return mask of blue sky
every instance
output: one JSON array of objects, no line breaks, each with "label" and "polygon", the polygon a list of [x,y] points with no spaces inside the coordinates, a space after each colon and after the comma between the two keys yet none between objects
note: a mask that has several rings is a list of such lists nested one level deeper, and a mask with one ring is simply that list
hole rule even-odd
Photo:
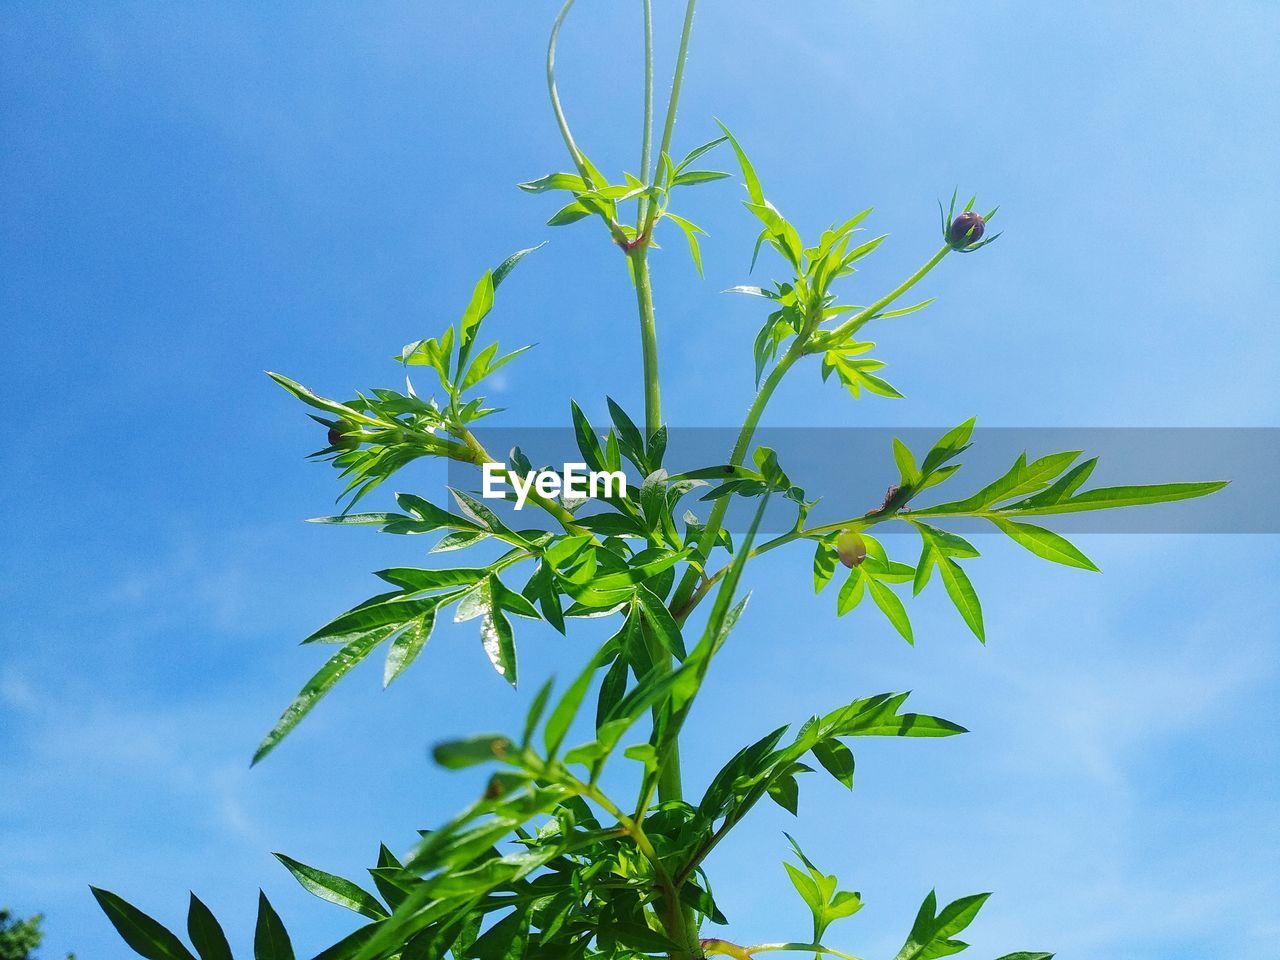
[{"label": "blue sky", "polygon": [[[10,402],[0,490],[0,902],[48,914],[48,956],[125,956],[86,888],[105,885],[177,927],[194,888],[247,945],[256,887],[265,887],[307,952],[346,928],[346,916],[308,897],[269,856],[272,849],[350,876],[371,863],[380,840],[397,849],[474,796],[476,779],[433,770],[424,751],[435,738],[514,724],[534,684],[514,695],[486,667],[471,625],[440,627],[421,663],[384,694],[373,666],[355,673],[268,762],[249,770],[251,749],[317,662],[294,641],[374,588],[368,570],[420,560],[420,543],[300,523],[329,507],[333,476],[300,460],[317,442],[301,410],[261,375],[271,367],[335,393],[398,379],[387,355],[455,318],[479,273],[515,248],[554,239],[503,288],[494,324],[506,341],[542,344],[509,368],[499,398],[533,424],[564,424],[569,395],[600,412],[605,392],[640,408],[632,299],[620,260],[592,229],[544,229],[552,205],[512,186],[565,165],[541,84],[541,54],[554,3],[483,0],[469,4],[136,4],[8,5],[0,22],[0,277],[0,375]],[[718,115],[750,149],[772,200],[809,232],[874,203],[873,228],[893,235],[853,282],[850,297],[891,287],[937,246],[935,200],[957,184],[1000,206],[1005,238],[975,257],[951,258],[925,284],[940,303],[879,333],[880,351],[907,401],[851,401],[810,371],[786,382],[768,416],[773,425],[945,426],[975,413],[985,426],[1278,426],[1275,227],[1280,210],[1280,107],[1274,62],[1280,10],[1266,2],[1132,4],[703,2],[677,141],[685,149],[708,138]],[[743,941],[801,936],[807,922],[779,867],[787,828],[869,902],[829,938],[868,958],[894,955],[924,893],[997,892],[970,933],[974,957],[1045,948],[1079,960],[1263,956],[1280,935],[1280,801],[1275,537],[1091,535],[1081,541],[1105,575],[1052,568],[989,536],[972,571],[986,608],[990,643],[982,649],[933,590],[915,605],[917,647],[910,650],[864,609],[839,622],[809,588],[808,554],[775,552],[747,577],[759,589],[703,705],[699,736],[686,748],[693,779],[772,726],[881,689],[914,689],[916,705],[971,727],[964,739],[866,745],[853,794],[814,779],[802,795],[801,819],[763,811],[712,861],[731,936]],[[733,425],[748,401],[757,306],[716,292],[745,279],[753,231],[728,182],[692,193],[688,213],[709,230],[701,282],[673,237],[654,262],[668,418],[683,425]],[[633,168],[638,154],[637,6],[584,1],[565,31],[560,82],[579,138],[601,167]],[[590,638],[525,629],[521,671],[536,678],[579,662]],[[677,4],[657,0],[661,52],[670,60]],[[444,477],[423,468],[398,484],[435,495]]]}]

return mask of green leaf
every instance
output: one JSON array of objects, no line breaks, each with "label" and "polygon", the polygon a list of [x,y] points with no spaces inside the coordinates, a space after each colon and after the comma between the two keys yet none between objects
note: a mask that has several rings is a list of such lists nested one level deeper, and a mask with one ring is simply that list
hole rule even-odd
[{"label": "green leaf", "polygon": [[693,185],[725,179],[729,174],[716,171],[700,171],[689,171],[678,175],[672,182],[672,186],[680,186]]},{"label": "green leaf", "polygon": [[855,567],[850,572],[849,576],[839,592],[837,602],[837,610],[838,616],[843,616],[858,606],[865,593],[865,578],[860,569]]},{"label": "green leaf", "polygon": [[560,600],[560,596],[550,564],[544,559],[538,565],[523,591],[523,595],[532,601],[536,600],[541,610],[544,619],[563,635],[566,634],[564,615]]},{"label": "green leaf", "polygon": [[1017,543],[1036,555],[1051,561],[1096,572],[1098,569],[1094,563],[1070,542],[1055,532],[1029,524],[1016,523],[998,516],[989,516],[988,519]]},{"label": "green leaf", "polygon": [[531,601],[522,594],[507,587],[498,577],[495,573],[490,576],[490,586],[493,603],[499,608],[518,616],[530,619],[541,619],[537,609]]},{"label": "green leaf", "polygon": [[575,192],[586,192],[588,187],[581,177],[574,174],[564,173],[554,173],[535,180],[519,183],[517,188],[530,193],[540,193],[555,190],[565,190]]},{"label": "green leaf", "polygon": [[908,447],[898,438],[893,439],[893,455],[900,474],[900,486],[911,486],[919,482],[920,472],[913,455]]},{"label": "green leaf", "polygon": [[576,200],[559,209],[547,222],[547,226],[561,226],[573,223],[592,215],[592,210]]},{"label": "green leaf", "polygon": [[305,890],[317,897],[372,919],[381,919],[387,916],[387,912],[375,898],[351,881],[309,866],[278,852],[273,854],[290,872]]},{"label": "green leaf", "polygon": [[450,493],[463,512],[474,522],[473,526],[478,526],[503,539],[520,546],[528,546],[527,542],[505,525],[489,507],[470,495],[453,487],[448,487]]},{"label": "green leaf", "polygon": [[1079,456],[1079,451],[1068,451],[1061,453],[1049,455],[1028,463],[1025,454],[1020,455],[1011,468],[1002,476],[966,499],[933,506],[928,509],[936,513],[970,513],[1022,495],[1036,492],[1045,488]]},{"label": "green leaf", "polygon": [[668,212],[664,214],[665,218],[674,222],[682,231],[686,238],[695,267],[700,277],[704,275],[699,244],[697,237],[700,233],[705,235],[705,231],[697,225],[679,216]]},{"label": "green leaf", "polygon": [[396,628],[383,626],[370,631],[354,639],[331,657],[317,673],[307,682],[294,700],[285,710],[270,733],[265,737],[255,753],[251,763],[256,764],[271,752],[279,743],[338,681],[375,648],[392,634]]},{"label": "green leaf", "polygon": [[532,741],[533,734],[544,713],[554,685],[554,678],[549,678],[539,689],[533,700],[527,713],[522,741],[522,749],[527,749]]},{"label": "green leaf", "polygon": [[1053,960],[1055,954],[1044,952],[1017,952],[1003,956],[998,960]]},{"label": "green leaf", "polygon": [[99,905],[126,944],[137,954],[149,960],[196,960],[182,942],[168,929],[115,894],[105,890],[90,886],[91,890]]},{"label": "green leaf", "polygon": [[268,376],[298,399],[308,405],[337,415],[341,418],[357,423],[372,426],[381,426],[380,422],[346,405],[321,397],[301,384],[280,374],[268,371]]},{"label": "green leaf", "polygon": [[1098,488],[1084,492],[1068,500],[1054,504],[1020,509],[1015,505],[1003,511],[1015,516],[1047,515],[1098,510],[1178,501],[1206,496],[1224,488],[1230,481],[1214,481]]},{"label": "green leaf", "polygon": [[400,675],[417,657],[425,646],[432,632],[435,620],[435,611],[429,611],[413,621],[395,637],[388,651],[384,669],[384,688]]},{"label": "green leaf", "polygon": [[677,660],[685,660],[687,654],[680,628],[668,610],[663,600],[647,588],[641,586],[637,592],[637,598],[644,623],[661,642],[664,648],[670,652]]},{"label": "green leaf", "polygon": [[519,960],[524,957],[529,933],[529,917],[527,911],[518,909],[500,920],[479,937],[465,955],[472,960]]},{"label": "green leaf", "polygon": [[849,748],[837,739],[822,740],[812,748],[812,752],[820,764],[837,780],[852,790],[855,767],[855,759]]},{"label": "green leaf", "polygon": [[592,659],[562,696],[549,717],[543,731],[544,746],[548,757],[552,757],[560,748],[587,693],[596,672],[616,651],[616,645],[610,640]]},{"label": "green leaf", "polygon": [[926,476],[932,473],[939,467],[968,448],[976,418],[971,418],[943,435],[926,456],[921,466],[921,473]]},{"label": "green leaf", "polygon": [[[607,403],[611,418],[625,453],[629,451],[638,455],[641,460],[645,460],[645,445],[643,435],[638,427],[622,407],[611,398],[607,397]],[[644,463],[636,464],[644,470]]]},{"label": "green leaf", "polygon": [[289,936],[280,918],[263,893],[260,891],[258,913],[254,941],[254,960],[296,960]]},{"label": "green leaf", "polygon": [[968,626],[981,642],[985,643],[985,636],[981,608],[976,592],[967,576],[959,565],[949,557],[942,557],[938,563],[938,568],[947,592]]},{"label": "green leaf", "polygon": [[387,628],[392,632],[422,615],[434,612],[439,605],[457,598],[462,591],[413,598],[405,598],[399,593],[375,597],[341,615],[306,638],[303,644],[348,642],[366,635],[370,632]]},{"label": "green leaf", "polygon": [[819,540],[816,545],[813,567],[813,574],[815,593],[821,593],[834,574],[838,560],[838,554],[834,545],[826,540]]},{"label": "green leaf", "polygon": [[933,960],[956,953],[968,946],[951,938],[969,925],[990,895],[985,893],[959,899],[946,907],[935,917],[936,896],[932,891],[922,905],[907,941],[895,960]]},{"label": "green leaf", "polygon": [[599,471],[607,469],[603,451],[600,445],[600,441],[586,416],[575,401],[571,401],[571,415],[573,420],[577,444],[585,462],[589,469]]},{"label": "green leaf", "polygon": [[883,319],[895,318],[911,314],[925,308],[934,302],[935,298],[931,298],[924,301],[904,307],[878,313],[871,318],[876,320]]},{"label": "green leaf", "polygon": [[406,891],[392,881],[396,872],[403,870],[403,866],[398,859],[385,844],[380,844],[378,862],[378,866],[370,871],[377,888],[386,903],[394,910],[401,904],[407,895]]},{"label": "green leaf", "polygon": [[453,514],[418,496],[406,493],[396,493],[396,499],[401,508],[411,513],[424,523],[423,532],[440,528],[447,528],[466,531],[474,531],[479,529],[479,525],[473,520]]},{"label": "green leaf", "polygon": [[484,616],[481,625],[481,634],[484,650],[496,672],[510,683],[514,688],[517,684],[517,673],[516,654],[512,629],[502,610],[493,608]]},{"label": "green leaf", "polygon": [[548,241],[544,241],[534,246],[517,251],[508,257],[492,271],[492,283],[495,290],[519,263],[523,258],[545,246]]},{"label": "green leaf", "polygon": [[1094,457],[1073,467],[1043,490],[1003,509],[1021,508],[1051,504],[1067,499],[1086,482],[1098,463],[1098,458]]},{"label": "green leaf", "polygon": [[767,790],[768,796],[784,809],[794,815],[798,815],[798,784],[796,779],[793,775],[787,774],[773,780],[769,785]]},{"label": "green leaf", "polygon": [[455,550],[464,549],[488,538],[489,534],[483,531],[464,530],[448,534],[439,541],[429,552],[434,553],[450,552]]},{"label": "green leaf", "polygon": [[[358,955],[359,949],[367,943],[378,933],[382,923],[374,922],[361,927],[315,956],[312,960],[352,960]],[[407,952],[403,957],[408,958]]]},{"label": "green leaf", "polygon": [[909,644],[914,644],[912,628],[906,611],[901,601],[892,590],[874,578],[868,578],[868,588],[874,601],[891,623]]},{"label": "green leaf", "polygon": [[[486,271],[477,283],[473,291],[472,297],[464,313],[459,326],[459,331],[464,348],[474,340],[475,333],[481,322],[491,310],[493,305],[495,284],[492,272]],[[459,367],[461,368],[463,362],[460,358]]]},{"label": "green leaf", "polygon": [[[902,399],[903,395],[886,381],[871,372],[884,366],[882,361],[860,357],[859,354],[870,348],[875,344],[844,344],[840,349],[827,351],[824,355],[822,370],[824,380],[833,372],[856,400],[864,389],[871,393],[894,399]],[[855,353],[847,352],[854,347]]]},{"label": "green leaf", "polygon": [[758,176],[739,143],[724,124],[717,120],[718,125],[731,145],[740,164],[748,194],[752,202],[756,204],[764,204],[765,200]]},{"label": "green leaf", "polygon": [[460,769],[496,760],[503,760],[515,750],[515,746],[507,737],[499,735],[479,735],[468,738],[443,742],[437,745],[433,751],[433,759],[440,765],[448,769]]},{"label": "green leaf", "polygon": [[726,141],[726,137],[720,136],[700,145],[689,152],[675,167],[675,171],[683,171],[692,162]]},{"label": "green leaf", "polygon": [[192,893],[190,899],[187,927],[190,940],[201,960],[232,960],[232,954],[222,927],[207,906]]},{"label": "green leaf", "polygon": [[784,862],[784,866],[793,885],[800,896],[817,918],[825,905],[825,898],[813,877],[790,863]]},{"label": "green leaf", "polygon": [[374,573],[380,578],[396,586],[415,593],[456,586],[470,586],[489,573],[485,568],[432,569],[399,567],[385,569]]}]

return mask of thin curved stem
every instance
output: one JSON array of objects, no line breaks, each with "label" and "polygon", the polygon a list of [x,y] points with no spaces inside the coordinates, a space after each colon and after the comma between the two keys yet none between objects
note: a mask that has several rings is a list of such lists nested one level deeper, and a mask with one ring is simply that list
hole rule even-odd
[{"label": "thin curved stem", "polygon": [[682,87],[683,76],[687,58],[697,0],[688,0],[677,57],[672,86],[660,149],[661,152],[669,152],[675,124],[677,109]]},{"label": "thin curved stem", "polygon": [[[640,181],[647,185],[650,181],[652,158],[652,142],[654,74],[652,0],[643,0],[644,66],[644,96],[641,162],[639,175]],[[637,232],[641,231],[647,212],[648,198],[642,195],[638,202]]]},{"label": "thin curved stem", "polygon": [[566,0],[554,22],[549,41],[546,60],[546,68],[548,88],[553,109],[560,132],[573,161],[584,181],[594,186],[587,166],[573,136],[559,97],[555,76],[555,62],[559,33],[564,21],[576,0]]},{"label": "thin curved stem", "polygon": [[896,300],[928,274],[952,249],[950,245],[945,245],[913,274],[897,287],[841,324],[819,338],[815,338],[821,343],[837,343],[852,334],[886,306]]},{"label": "thin curved stem", "polygon": [[[659,150],[659,156],[669,153],[675,125],[678,105],[682,89],[684,71],[687,60],[697,0],[688,0],[685,14],[669,100]],[[651,205],[641,235],[650,233],[656,218],[656,206]]]}]

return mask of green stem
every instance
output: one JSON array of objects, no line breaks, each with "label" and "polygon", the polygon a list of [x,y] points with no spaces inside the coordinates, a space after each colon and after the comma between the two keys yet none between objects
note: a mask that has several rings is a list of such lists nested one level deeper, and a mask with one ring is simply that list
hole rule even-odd
[{"label": "green stem", "polygon": [[[761,387],[749,410],[730,459],[730,464],[739,465],[744,459],[761,415],[782,377],[801,356],[840,342],[855,332],[876,314],[913,287],[944,259],[951,250],[950,245],[945,245],[914,273],[899,285],[831,331],[814,333],[811,337],[798,337]],[[671,608],[678,621],[683,622],[712,584],[705,582],[699,586],[697,572],[691,566],[686,571],[672,599]],[[728,497],[718,501],[712,511],[699,543],[699,552],[707,557],[720,531],[724,515],[728,508]],[[761,546],[757,554],[789,540],[780,539]]]},{"label": "green stem", "polygon": [[[688,926],[679,899],[679,892],[662,862],[651,840],[640,823],[624,814],[598,787],[570,776],[566,778],[581,795],[592,800],[617,820],[623,831],[630,835],[641,853],[652,867],[665,903],[665,915],[660,918],[669,937],[676,942],[696,943],[696,930]],[[692,954],[672,952],[672,957],[686,957]]]},{"label": "green stem", "polygon": [[588,168],[572,134],[559,97],[555,76],[555,60],[559,33],[562,25],[576,0],[566,0],[554,22],[549,41],[546,59],[546,69],[548,88],[553,109],[559,130],[574,163],[584,181],[593,186]]},{"label": "green stem", "polygon": [[814,339],[816,348],[829,343],[838,343],[854,333],[877,313],[905,293],[928,274],[952,249],[949,245],[945,245],[923,265],[900,285],[826,334]]},{"label": "green stem", "polygon": [[[631,255],[640,321],[644,379],[646,436],[650,436],[662,425],[656,325],[647,258],[647,247],[641,244]],[[683,800],[681,762],[678,742],[672,742],[661,761],[657,777],[657,791],[660,802]],[[667,916],[663,923],[676,943],[694,943],[698,932],[692,910],[679,904],[678,890],[672,888],[666,898]],[[670,668],[670,653],[647,626],[641,629],[651,661]],[[687,960],[694,955],[692,950],[671,953],[671,960]],[[660,722],[662,708],[654,707],[654,724]]]},{"label": "green stem", "polygon": [[646,250],[641,246],[631,254],[640,324],[644,386],[646,440],[662,426],[660,383],[655,312]]},{"label": "green stem", "polygon": [[[486,463],[502,463],[491,455],[467,427],[459,425],[453,429],[457,436],[464,442],[464,454],[450,458],[482,467]],[[542,496],[533,490],[529,490],[528,500],[541,508],[558,521],[568,532],[576,534],[589,533],[586,529],[577,524],[575,517],[557,501]]]},{"label": "green stem", "polygon": [[[646,439],[662,426],[661,402],[655,314],[648,262],[648,238],[652,232],[658,211],[657,204],[649,203],[638,222],[637,245],[631,256],[640,322],[645,391]],[[670,960],[688,960],[702,953],[697,945],[698,928],[693,910],[680,904],[678,890],[671,888],[666,899],[667,917],[664,922],[672,939],[685,949],[670,952]],[[668,152],[673,133],[688,52],[696,0],[688,0],[660,150],[663,154]],[[679,743],[676,739],[670,745],[658,771],[657,793],[661,801],[680,800],[683,796]],[[646,140],[643,179],[649,183],[651,157],[647,139],[651,125],[652,50],[649,32],[649,4],[646,0]],[[654,662],[670,664],[669,655],[656,638],[646,636]]]},{"label": "green stem", "polygon": [[[643,0],[644,62],[644,95],[641,162],[639,177],[646,186],[650,183],[652,143],[654,77],[652,9],[652,0]],[[642,195],[638,201],[637,235],[642,228],[647,214],[648,198]]]},{"label": "green stem", "polygon": [[[797,338],[763,383],[749,408],[730,456],[730,465],[740,465],[744,460],[761,417],[775,390],[788,371],[805,353],[806,339]],[[730,498],[726,497],[718,500],[713,508],[698,544],[699,554],[708,557],[720,531]],[[690,601],[697,585],[698,572],[692,567],[688,567],[672,599],[671,608],[678,620],[683,621],[691,610]]]},{"label": "green stem", "polygon": [[[678,104],[682,89],[684,71],[687,60],[692,29],[697,0],[688,0],[682,30],[676,63],[659,152],[659,156],[669,153],[675,125]],[[652,228],[656,219],[657,209],[655,205],[650,207],[641,235],[647,234]]]}]

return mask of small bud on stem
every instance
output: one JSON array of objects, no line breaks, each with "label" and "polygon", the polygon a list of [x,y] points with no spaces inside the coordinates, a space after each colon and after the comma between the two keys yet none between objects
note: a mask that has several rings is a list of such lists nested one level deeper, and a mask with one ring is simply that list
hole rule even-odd
[{"label": "small bud on stem", "polygon": [[846,530],[841,532],[836,541],[836,550],[841,563],[848,568],[853,568],[863,564],[867,554],[865,541],[856,531]]},{"label": "small bud on stem", "polygon": [[345,449],[353,449],[361,445],[358,436],[361,432],[358,426],[346,421],[340,421],[328,430],[327,438],[330,446]]},{"label": "small bud on stem", "polygon": [[985,230],[985,221],[981,214],[974,211],[967,211],[960,214],[953,219],[948,230],[948,241],[953,248],[961,249],[981,240]]}]

